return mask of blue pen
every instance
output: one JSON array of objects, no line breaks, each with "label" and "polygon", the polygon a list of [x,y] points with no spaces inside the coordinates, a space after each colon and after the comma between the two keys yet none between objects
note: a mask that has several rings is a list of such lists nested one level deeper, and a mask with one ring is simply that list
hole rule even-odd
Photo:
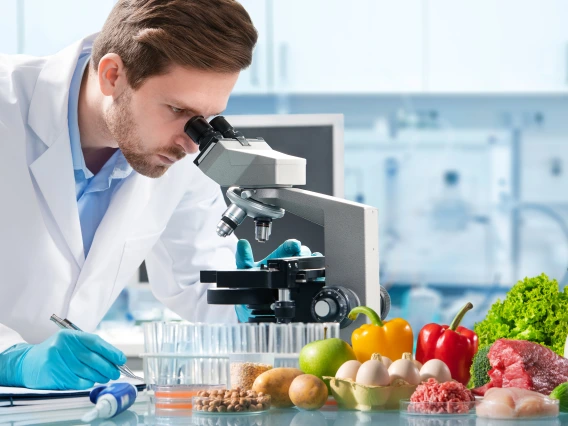
[{"label": "blue pen", "polygon": [[84,422],[90,422],[96,419],[107,419],[116,416],[129,408],[134,403],[137,396],[137,390],[135,386],[129,383],[114,383],[108,386],[104,385],[94,388],[90,393],[90,398],[91,402],[95,403],[95,407],[84,415],[81,420]]}]

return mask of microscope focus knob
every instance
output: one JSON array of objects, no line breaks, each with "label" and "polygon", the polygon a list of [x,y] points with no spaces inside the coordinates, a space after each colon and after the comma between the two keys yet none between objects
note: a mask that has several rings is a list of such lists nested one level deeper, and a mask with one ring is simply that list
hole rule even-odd
[{"label": "microscope focus knob", "polygon": [[337,302],[333,299],[325,297],[316,302],[314,309],[317,316],[327,322],[327,317],[332,318],[336,316],[339,309]]},{"label": "microscope focus knob", "polygon": [[324,287],[316,295],[313,300],[311,309],[313,318],[319,322],[339,322],[341,328],[347,327],[352,321],[347,317],[349,313],[354,307],[359,306],[359,299],[353,291],[344,287]]}]

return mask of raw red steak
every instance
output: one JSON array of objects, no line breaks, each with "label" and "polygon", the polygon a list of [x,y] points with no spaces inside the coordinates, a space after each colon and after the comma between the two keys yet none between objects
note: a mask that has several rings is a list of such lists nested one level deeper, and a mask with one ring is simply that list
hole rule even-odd
[{"label": "raw red steak", "polygon": [[557,385],[568,381],[568,359],[561,357],[548,348],[532,342],[517,340],[499,339],[492,346],[487,355],[492,368],[488,373],[491,380],[488,384],[475,390],[474,394],[482,394],[491,387],[511,388],[512,387],[531,390],[548,396]]}]

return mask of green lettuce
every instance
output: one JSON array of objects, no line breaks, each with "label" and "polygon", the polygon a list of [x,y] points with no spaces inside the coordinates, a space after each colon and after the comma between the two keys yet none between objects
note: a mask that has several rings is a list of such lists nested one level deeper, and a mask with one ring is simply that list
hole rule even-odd
[{"label": "green lettuce", "polygon": [[491,345],[494,341],[500,338],[505,338],[531,341],[550,348],[559,355],[564,356],[564,347],[568,333],[568,298],[567,287],[560,293],[557,280],[550,280],[545,274],[532,278],[526,278],[514,285],[508,293],[504,301],[499,300],[493,304],[484,320],[475,324],[474,329],[479,339],[479,346]]}]

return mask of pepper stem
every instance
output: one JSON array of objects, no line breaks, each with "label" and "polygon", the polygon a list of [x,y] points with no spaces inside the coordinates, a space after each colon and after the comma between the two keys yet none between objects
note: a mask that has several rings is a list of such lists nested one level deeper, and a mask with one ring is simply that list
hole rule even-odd
[{"label": "pepper stem", "polygon": [[327,339],[327,327],[324,327],[324,340]]},{"label": "pepper stem", "polygon": [[412,353],[408,352],[406,352],[402,354],[402,359],[409,360],[413,361]]},{"label": "pepper stem", "polygon": [[352,309],[348,316],[349,319],[354,320],[357,318],[358,314],[363,314],[369,317],[373,325],[382,326],[384,325],[382,321],[376,312],[372,309],[368,307],[363,306],[359,306]]},{"label": "pepper stem", "polygon": [[455,331],[461,322],[463,318],[467,311],[471,310],[473,307],[472,303],[468,302],[458,313],[453,320],[449,328],[450,330]]},{"label": "pepper stem", "polygon": [[382,356],[378,353],[373,353],[371,357],[371,360],[375,360],[381,362],[382,362]]}]

